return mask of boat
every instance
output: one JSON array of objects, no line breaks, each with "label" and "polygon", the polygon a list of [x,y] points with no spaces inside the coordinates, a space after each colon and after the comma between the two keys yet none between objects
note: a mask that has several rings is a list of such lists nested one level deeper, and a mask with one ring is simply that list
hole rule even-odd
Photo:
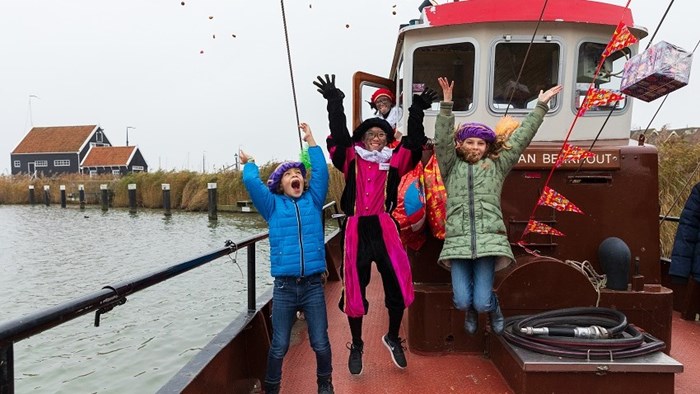
[{"label": "boat", "polygon": [[[431,86],[436,91],[438,75],[455,81],[455,113],[457,123],[473,119],[492,125],[506,113],[520,119],[536,104],[537,92],[560,83],[564,87],[535,138],[505,182],[502,197],[503,216],[517,263],[497,274],[495,285],[505,317],[529,315],[565,308],[603,307],[624,313],[629,322],[665,344],[663,350],[642,356],[625,358],[568,358],[548,355],[522,348],[490,332],[483,316],[476,336],[464,332],[464,314],[453,306],[449,273],[436,263],[442,242],[430,236],[420,250],[409,250],[416,296],[406,315],[400,336],[407,338],[408,369],[396,369],[380,341],[387,324],[383,313],[380,281],[374,279],[368,288],[368,297],[374,308],[364,320],[365,370],[359,377],[348,374],[345,343],[351,340],[345,317],[334,304],[341,294],[342,224],[326,237],[328,272],[326,292],[333,359],[335,392],[437,393],[454,392],[574,393],[607,392],[661,393],[688,392],[700,382],[700,368],[693,364],[693,339],[700,331],[693,312],[680,316],[681,299],[691,291],[668,280],[668,260],[662,259],[659,243],[658,156],[655,146],[629,139],[633,102],[629,97],[614,105],[590,109],[571,126],[585,100],[589,85],[619,90],[619,75],[626,60],[640,51],[638,44],[612,53],[597,71],[598,61],[618,23],[623,22],[638,39],[647,36],[647,29],[635,25],[630,8],[586,0],[500,0],[471,0],[424,6],[420,18],[400,27],[390,70],[386,77],[358,71],[353,75],[352,122],[356,126],[368,115],[365,102],[378,87],[396,91],[402,107],[408,108],[412,94]],[[248,312],[237,317],[168,382],[159,393],[261,393],[271,335],[271,290],[256,296],[253,275],[249,277]],[[314,356],[305,333],[305,322],[299,319],[284,363],[282,393],[316,392]],[[621,240],[631,251],[623,289],[610,289],[596,282],[587,272],[603,273],[607,254],[603,244],[612,238]],[[125,284],[104,289],[83,312],[108,311],[128,294],[154,282],[142,277],[136,286]],[[535,206],[546,182],[563,195],[572,198],[585,215]],[[562,165],[549,176],[570,127],[574,130],[567,142],[589,149],[595,156]],[[179,273],[264,239],[265,234],[233,244],[178,269]],[[523,235],[534,211],[534,219],[561,231],[566,237],[531,232]],[[0,348],[7,348],[7,338],[22,340],[15,325],[11,336],[0,325]],[[425,115],[426,135],[433,135],[437,106]],[[11,392],[11,373],[5,372],[0,387]],[[12,359],[11,344],[0,356],[5,362]],[[30,336],[38,327],[23,327]],[[406,130],[406,117],[398,127]]]}]

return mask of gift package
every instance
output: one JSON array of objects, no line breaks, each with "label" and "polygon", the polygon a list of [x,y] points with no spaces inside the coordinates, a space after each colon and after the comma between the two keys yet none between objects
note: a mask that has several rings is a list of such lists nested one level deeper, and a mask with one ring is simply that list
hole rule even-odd
[{"label": "gift package", "polygon": [[663,96],[688,84],[692,60],[692,54],[676,46],[664,41],[660,41],[641,53],[633,57],[625,63],[623,77],[621,83],[621,92],[631,96],[649,102]]}]

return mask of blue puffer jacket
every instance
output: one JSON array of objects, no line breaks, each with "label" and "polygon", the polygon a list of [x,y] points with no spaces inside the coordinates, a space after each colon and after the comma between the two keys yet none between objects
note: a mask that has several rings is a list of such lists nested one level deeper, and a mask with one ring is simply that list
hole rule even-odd
[{"label": "blue puffer jacket", "polygon": [[322,211],[328,188],[328,170],[323,152],[319,146],[309,147],[309,154],[312,167],[308,190],[297,199],[281,194],[273,194],[259,177],[259,169],[255,163],[246,163],[243,172],[243,181],[256,208],[269,224],[269,232],[271,271],[273,277],[287,276],[296,277],[307,276],[324,272],[326,268],[324,238],[324,230],[322,224]]},{"label": "blue puffer jacket", "polygon": [[695,280],[700,281],[700,182],[694,186],[681,214],[672,252],[669,274],[673,276],[687,278],[692,274]]}]

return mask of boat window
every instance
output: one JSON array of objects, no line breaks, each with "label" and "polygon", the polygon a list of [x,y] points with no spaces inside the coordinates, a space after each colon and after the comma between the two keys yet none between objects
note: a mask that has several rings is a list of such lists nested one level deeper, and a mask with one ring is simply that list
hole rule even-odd
[{"label": "boat window", "polygon": [[[528,52],[529,42],[516,43],[512,42],[502,42],[495,45],[494,71],[491,96],[491,105],[492,109],[499,112],[507,110],[529,110],[535,108],[540,90],[546,90],[558,84],[560,63],[560,46],[556,43],[533,43]],[[557,96],[550,101],[550,107],[555,108],[557,104]]]},{"label": "boat window", "polygon": [[[607,44],[603,43],[584,42],[579,46],[576,77],[576,99],[575,108],[578,109],[583,102],[600,60],[603,52]],[[595,88],[619,91],[625,62],[631,55],[629,48],[614,52],[606,58],[593,85]],[[613,106],[600,106],[589,108],[585,114],[608,110]],[[612,105],[616,105],[615,110],[620,110],[625,108],[627,100],[626,98]]]},{"label": "boat window", "polygon": [[[473,44],[467,42],[420,47],[414,51],[413,60],[412,93],[420,94],[427,86],[436,91],[441,102],[442,99],[442,91],[437,81],[437,77],[445,77],[454,81],[453,98],[453,111],[469,111],[474,105],[474,84],[475,48]],[[433,110],[439,109],[439,103],[433,103]]]}]

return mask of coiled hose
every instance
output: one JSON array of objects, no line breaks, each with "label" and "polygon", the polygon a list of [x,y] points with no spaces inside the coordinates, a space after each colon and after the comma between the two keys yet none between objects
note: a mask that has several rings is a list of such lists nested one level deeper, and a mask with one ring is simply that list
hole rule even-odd
[{"label": "coiled hose", "polygon": [[503,337],[510,343],[535,352],[555,356],[593,360],[607,359],[612,360],[640,356],[665,349],[664,342],[628,323],[625,315],[613,309],[596,307],[578,307],[550,311],[538,314],[507,317]]}]

